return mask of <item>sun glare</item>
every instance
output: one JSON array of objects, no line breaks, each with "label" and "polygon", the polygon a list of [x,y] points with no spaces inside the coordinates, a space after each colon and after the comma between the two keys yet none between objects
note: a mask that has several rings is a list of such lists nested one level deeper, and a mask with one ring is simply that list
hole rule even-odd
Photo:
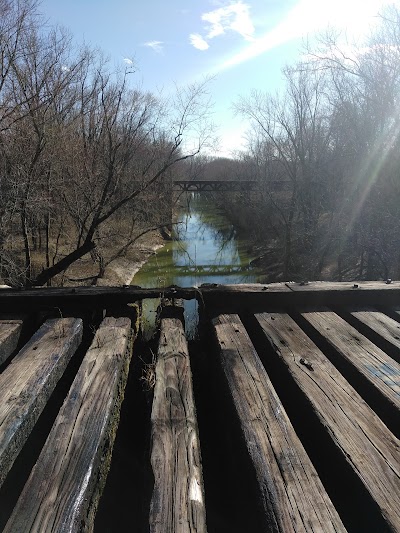
[{"label": "sun glare", "polygon": [[354,37],[361,37],[366,34],[371,27],[375,24],[377,16],[382,8],[386,5],[393,3],[385,0],[353,0],[349,2],[348,0],[331,1],[324,6],[325,13],[321,18],[320,22],[322,26],[328,24],[344,30]]},{"label": "sun glare", "polygon": [[393,2],[386,0],[331,0],[325,3],[318,0],[300,0],[279,24],[260,37],[249,43],[245,43],[242,49],[224,61],[216,70],[221,71],[232,67],[258,56],[283,44],[292,40],[313,35],[329,27],[333,27],[344,32],[349,39],[357,39],[362,38],[374,24],[381,9],[386,5]]}]

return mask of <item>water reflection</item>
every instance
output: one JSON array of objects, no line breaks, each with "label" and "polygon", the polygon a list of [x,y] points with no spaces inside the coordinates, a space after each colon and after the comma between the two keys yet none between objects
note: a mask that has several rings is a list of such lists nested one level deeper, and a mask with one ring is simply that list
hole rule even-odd
[{"label": "water reflection", "polygon": [[[145,287],[157,287],[161,289],[170,285],[176,285],[184,287],[197,287],[204,283],[221,283],[226,284],[251,283],[257,281],[257,271],[251,264],[252,257],[251,251],[244,241],[240,240],[235,229],[226,217],[221,209],[205,198],[193,196],[189,206],[181,211],[174,229],[174,240],[168,243],[154,255],[135,277],[132,283]],[[185,301],[185,317],[187,334],[192,338],[195,334],[197,315],[197,301]],[[144,315],[149,323],[146,334],[150,336],[155,320],[157,302],[145,301],[144,306]]]}]

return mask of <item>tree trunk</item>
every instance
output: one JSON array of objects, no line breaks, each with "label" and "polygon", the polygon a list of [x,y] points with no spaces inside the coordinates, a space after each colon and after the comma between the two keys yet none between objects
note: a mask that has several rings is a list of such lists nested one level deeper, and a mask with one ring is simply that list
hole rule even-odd
[{"label": "tree trunk", "polygon": [[400,251],[397,258],[397,268],[396,279],[400,279]]},{"label": "tree trunk", "polygon": [[[50,229],[51,221],[50,214],[48,211],[46,214],[45,239],[45,243],[46,265],[46,269],[50,269]],[[51,279],[49,279],[47,283],[48,286],[51,286]]]},{"label": "tree trunk", "polygon": [[21,225],[24,245],[25,259],[26,281],[27,279],[28,285],[32,275],[32,267],[30,249],[29,239],[27,225],[26,213],[26,209],[25,202],[22,202],[21,207]]},{"label": "tree trunk", "polygon": [[42,272],[34,279],[29,281],[27,284],[29,286],[41,286],[45,284],[52,278],[58,274],[64,271],[72,264],[95,248],[96,244],[90,240],[86,240],[83,245],[76,249],[72,252],[66,256],[54,265],[49,268],[47,268]]},{"label": "tree trunk", "polygon": [[284,280],[288,280],[289,272],[289,266],[291,258],[291,225],[287,224],[285,228],[285,234],[284,253],[284,257],[283,274]]},{"label": "tree trunk", "polygon": [[368,248],[367,253],[367,266],[366,279],[369,280],[373,279],[374,267],[374,259],[373,261],[374,255],[374,251],[372,248]]},{"label": "tree trunk", "polygon": [[359,279],[362,279],[364,268],[364,261],[365,251],[363,250],[362,249],[361,253],[359,269]]},{"label": "tree trunk", "polygon": [[338,255],[337,261],[338,275],[338,281],[342,281],[343,277],[343,253],[341,250]]}]

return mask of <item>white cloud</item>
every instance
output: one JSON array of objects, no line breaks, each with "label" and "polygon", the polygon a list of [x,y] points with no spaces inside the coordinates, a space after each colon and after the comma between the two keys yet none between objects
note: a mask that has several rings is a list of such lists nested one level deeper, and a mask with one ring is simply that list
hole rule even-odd
[{"label": "white cloud", "polygon": [[189,37],[191,43],[195,48],[203,51],[208,49],[209,45],[203,38],[200,34],[191,34]]},{"label": "white cloud", "polygon": [[207,27],[208,32],[206,37],[209,39],[222,35],[227,31],[230,30],[238,33],[247,40],[252,40],[252,36],[255,30],[249,14],[249,6],[240,1],[235,3],[209,12],[202,15],[202,20],[209,23]]},{"label": "white cloud", "polygon": [[150,41],[143,43],[143,45],[152,49],[156,52],[158,53],[162,53],[163,51],[163,43],[164,42],[160,41],[152,40],[154,41]]},{"label": "white cloud", "polygon": [[132,66],[133,64],[133,60],[129,58],[123,58],[123,61],[128,65]]},{"label": "white cloud", "polygon": [[199,34],[190,34],[190,41],[193,46],[201,50],[205,50],[209,48],[208,41],[217,37],[225,34],[229,31],[235,32],[242,36],[246,40],[250,41],[254,40],[253,36],[255,29],[250,17],[250,6],[239,1],[203,14],[201,17],[206,24],[205,29],[206,33],[205,37]]}]

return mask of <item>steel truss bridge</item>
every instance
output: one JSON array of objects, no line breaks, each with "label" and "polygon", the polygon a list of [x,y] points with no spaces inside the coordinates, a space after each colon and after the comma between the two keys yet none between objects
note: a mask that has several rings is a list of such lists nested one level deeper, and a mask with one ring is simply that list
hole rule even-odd
[{"label": "steel truss bridge", "polygon": [[217,180],[179,180],[173,182],[174,190],[182,192],[247,192],[255,190],[257,186],[257,182],[252,180],[243,180],[239,181],[233,180],[227,180],[223,181]]}]

